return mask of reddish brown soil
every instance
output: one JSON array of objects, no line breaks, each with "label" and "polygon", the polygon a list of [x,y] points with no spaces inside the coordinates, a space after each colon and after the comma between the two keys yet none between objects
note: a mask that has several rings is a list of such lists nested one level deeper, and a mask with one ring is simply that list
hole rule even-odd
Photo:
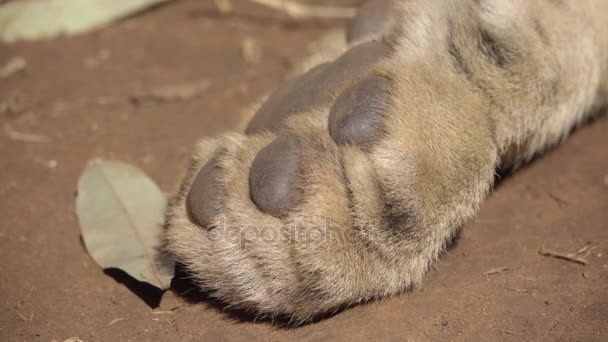
[{"label": "reddish brown soil", "polygon": [[[306,54],[306,45],[328,28],[316,23],[297,24],[270,19],[274,14],[237,1],[238,14],[222,18],[213,13],[211,1],[185,0],[141,15],[94,34],[45,42],[0,46],[0,64],[17,55],[28,61],[28,71],[0,81],[0,103],[18,99],[17,107],[1,113],[0,150],[0,207],[2,215],[0,234],[0,340],[47,341],[78,337],[85,341],[196,340],[372,340],[597,341],[608,340],[608,117],[603,117],[579,130],[563,145],[499,184],[476,218],[464,227],[458,240],[427,277],[423,287],[386,300],[352,308],[320,322],[295,329],[280,328],[265,322],[240,321],[207,302],[192,303],[168,291],[155,311],[120,282],[102,272],[86,253],[79,239],[79,229],[73,209],[76,180],[88,159],[95,157],[119,159],[142,167],[169,194],[175,191],[188,164],[190,147],[201,136],[218,134],[234,127],[242,107],[280,83],[294,58]],[[211,80],[212,87],[200,97],[178,103],[133,105],[128,99],[137,89],[200,79]],[[601,246],[588,256],[587,266],[539,255],[541,246],[570,253],[589,243]],[[257,37],[263,49],[263,60],[256,66],[246,65],[241,56],[240,45],[245,36]],[[23,142],[8,131],[45,135],[49,140],[41,143]],[[85,61],[107,50],[110,56],[97,64]],[[487,276],[488,271],[502,266],[511,269]]]}]

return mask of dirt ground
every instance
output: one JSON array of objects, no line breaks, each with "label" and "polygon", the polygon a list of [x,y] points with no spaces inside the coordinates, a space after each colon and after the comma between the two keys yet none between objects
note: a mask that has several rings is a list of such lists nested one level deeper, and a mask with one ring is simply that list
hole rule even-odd
[{"label": "dirt ground", "polygon": [[[296,340],[485,341],[608,341],[608,120],[606,116],[577,130],[566,143],[499,184],[476,218],[464,227],[458,239],[427,277],[422,287],[386,300],[352,308],[324,320],[292,330],[236,317],[204,300],[194,303],[168,291],[154,310],[116,279],[105,274],[88,256],[79,239],[79,229],[74,210],[76,179],[89,159],[96,157],[123,160],[143,168],[169,195],[176,190],[188,164],[191,147],[201,136],[217,134],[235,127],[242,107],[279,84],[295,59],[306,54],[308,44],[339,23],[295,22],[277,19],[275,13],[237,0],[235,14],[219,16],[211,1],[185,0],[149,11],[97,33],[52,41],[0,46],[0,65],[16,55],[27,59],[27,71],[0,81],[0,214],[0,341],[63,341],[73,336],[85,341],[135,341]],[[139,90],[197,80],[208,80],[212,86],[197,98],[171,103],[133,103],[129,98]],[[264,53],[260,62],[251,66],[242,59],[241,45],[246,37],[256,37]],[[544,248],[570,254],[590,244],[585,265],[539,255],[539,249]]]}]

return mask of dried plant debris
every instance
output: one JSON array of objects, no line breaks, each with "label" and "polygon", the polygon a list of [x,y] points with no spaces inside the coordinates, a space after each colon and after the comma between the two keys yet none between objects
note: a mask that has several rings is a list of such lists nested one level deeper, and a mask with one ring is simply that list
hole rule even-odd
[{"label": "dried plant debris", "polygon": [[124,318],[120,317],[121,318],[116,318],[110,321],[107,325],[107,326],[111,326],[119,322],[124,320]]},{"label": "dried plant debris", "polygon": [[85,59],[83,64],[86,68],[91,69],[98,67],[100,65],[106,61],[111,57],[111,53],[110,50],[104,48],[100,50],[94,55]]},{"label": "dried plant debris", "polygon": [[560,259],[564,260],[569,261],[583,265],[587,265],[588,261],[582,258],[578,257],[573,253],[563,253],[551,250],[544,247],[539,250],[539,254],[543,256],[557,258],[555,259]]},{"label": "dried plant debris", "polygon": [[526,289],[512,288],[505,288],[505,290],[513,292],[522,293],[529,293],[530,291]]},{"label": "dried plant debris", "polygon": [[243,39],[241,46],[241,52],[243,60],[248,64],[253,65],[257,64],[261,61],[262,55],[262,50],[258,42],[254,38],[250,37],[247,37]]},{"label": "dried plant debris", "polygon": [[62,342],[83,342],[83,340],[78,337],[71,337],[67,339]]},{"label": "dried plant debris", "polygon": [[255,3],[277,10],[281,11],[293,19],[307,19],[311,18],[324,19],[349,19],[354,17],[357,13],[357,9],[353,7],[341,7],[321,6],[309,5],[287,0],[249,0]]},{"label": "dried plant debris", "polygon": [[488,276],[502,273],[509,272],[515,269],[515,267],[511,266],[502,266],[500,267],[496,267],[489,270],[483,273],[484,276]]},{"label": "dried plant debris", "polygon": [[29,111],[29,106],[26,104],[21,96],[17,94],[9,95],[5,101],[0,102],[0,115],[11,117],[16,117]]},{"label": "dried plant debris", "polygon": [[78,195],[76,201],[76,211],[80,225],[83,240],[90,255],[103,268],[119,268],[137,280],[149,283],[161,289],[168,289],[174,274],[174,264],[161,253],[162,237],[167,201],[164,195],[155,183],[140,170],[126,163],[98,160],[94,160],[89,163],[78,181]]},{"label": "dried plant debris", "polygon": [[185,101],[196,97],[202,94],[210,87],[211,83],[207,80],[201,80],[197,81],[170,85],[167,85],[152,89],[138,91],[131,97],[131,101],[136,104],[149,102],[156,103],[163,103]]},{"label": "dried plant debris", "polygon": [[62,35],[71,35],[83,33],[104,27],[118,20],[171,0],[92,0],[21,0],[8,2],[0,7],[0,41],[9,42],[49,39]]},{"label": "dried plant debris", "polygon": [[22,132],[14,130],[10,125],[6,124],[4,126],[4,133],[10,140],[28,143],[47,143],[51,141],[49,137],[39,134]]},{"label": "dried plant debris", "polygon": [[27,61],[22,57],[17,56],[10,59],[0,70],[0,78],[7,78],[11,76],[22,72],[26,70],[28,66]]},{"label": "dried plant debris", "polygon": [[587,265],[588,263],[587,257],[595,250],[599,247],[595,246],[588,242],[587,244],[575,252],[571,253],[565,253],[553,250],[548,248],[544,246],[539,249],[539,254],[543,256],[550,257],[563,260],[568,261],[582,265]]},{"label": "dried plant debris", "polygon": [[232,0],[214,0],[214,3],[219,13],[224,14],[229,14],[233,12],[233,5],[231,1]]}]

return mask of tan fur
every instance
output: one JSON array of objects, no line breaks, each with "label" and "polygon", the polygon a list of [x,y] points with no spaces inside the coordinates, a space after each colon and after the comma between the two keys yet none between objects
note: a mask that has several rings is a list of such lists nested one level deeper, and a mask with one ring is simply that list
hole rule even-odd
[{"label": "tan fur", "polygon": [[[280,132],[251,135],[236,133],[213,139],[204,139],[195,149],[194,161],[181,190],[171,204],[165,249],[205,288],[230,305],[272,317],[285,315],[301,322],[344,306],[396,294],[418,283],[460,226],[476,212],[491,188],[497,168],[514,168],[548,147],[562,141],[572,128],[606,104],[608,97],[608,0],[402,0],[395,30],[386,34],[394,52],[374,68],[373,73],[391,79],[392,89],[386,108],[386,133],[368,152],[353,146],[340,146],[333,142],[327,131],[328,108],[321,108],[287,118]],[[282,133],[300,137],[303,169],[299,186],[305,201],[284,218],[275,218],[261,212],[249,197],[248,171],[257,152]],[[196,173],[213,156],[219,161],[222,176],[212,180],[222,191],[219,213],[210,227],[200,227],[189,218],[184,200]],[[301,73],[315,64],[333,59],[349,47],[343,41],[312,58]],[[486,32],[486,47],[500,49],[493,64],[479,49],[480,31]],[[398,227],[386,225],[398,221]]]}]

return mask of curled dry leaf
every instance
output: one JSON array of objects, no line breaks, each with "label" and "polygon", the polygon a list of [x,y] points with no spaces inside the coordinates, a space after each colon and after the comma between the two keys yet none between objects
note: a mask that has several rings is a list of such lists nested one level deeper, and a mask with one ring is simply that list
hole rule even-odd
[{"label": "curled dry leaf", "polygon": [[151,284],[162,289],[168,289],[174,274],[174,264],[163,256],[161,250],[163,229],[167,200],[157,185],[140,170],[128,164],[117,162],[95,160],[89,163],[78,182],[78,195],[76,201],[76,210],[80,225],[82,237],[88,252],[102,268],[119,268],[138,280]]}]

